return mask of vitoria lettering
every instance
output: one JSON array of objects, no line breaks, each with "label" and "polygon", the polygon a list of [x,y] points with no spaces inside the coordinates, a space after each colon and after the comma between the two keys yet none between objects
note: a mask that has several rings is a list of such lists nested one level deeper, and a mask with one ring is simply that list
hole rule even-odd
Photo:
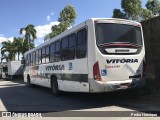
[{"label": "vitoria lettering", "polygon": [[64,70],[65,69],[64,65],[54,65],[52,66],[46,66],[46,71],[59,70]]},{"label": "vitoria lettering", "polygon": [[105,61],[110,64],[111,63],[138,63],[138,59],[110,59]]}]

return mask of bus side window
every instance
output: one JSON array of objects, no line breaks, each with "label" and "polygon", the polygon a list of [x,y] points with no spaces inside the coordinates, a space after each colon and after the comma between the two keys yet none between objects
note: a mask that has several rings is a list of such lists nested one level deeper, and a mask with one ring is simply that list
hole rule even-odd
[{"label": "bus side window", "polygon": [[55,52],[55,62],[59,62],[60,60],[60,41],[58,41],[54,44],[56,44],[55,47],[56,47]]},{"label": "bus side window", "polygon": [[28,54],[28,65],[31,66],[31,54]]},{"label": "bus side window", "polygon": [[86,29],[81,29],[83,30],[78,31],[77,36],[77,40],[76,44],[77,44],[76,52],[76,56],[78,59],[81,58],[85,58],[86,56],[86,49],[87,51],[86,47],[87,49],[86,42],[86,37],[87,39],[86,34]]},{"label": "bus side window", "polygon": [[41,48],[38,52],[39,56],[38,54],[38,63],[41,64],[41,55],[42,57],[41,52]]},{"label": "bus side window", "polygon": [[55,62],[55,43],[52,43],[50,46],[50,62]]},{"label": "bus side window", "polygon": [[33,52],[32,55],[32,60],[33,58],[32,62],[34,66],[36,62],[36,52]]},{"label": "bus side window", "polygon": [[46,52],[45,56],[46,62],[47,64],[49,61],[49,46],[46,46]]},{"label": "bus side window", "polygon": [[69,52],[68,50],[69,54],[69,60],[75,59],[75,55],[76,41],[76,34],[73,34],[69,36]]},{"label": "bus side window", "polygon": [[27,53],[25,60],[26,63],[25,64],[26,66],[30,65],[28,64],[29,62],[29,58],[28,60],[29,55]]},{"label": "bus side window", "polygon": [[36,52],[36,66],[38,63],[38,49]]},{"label": "bus side window", "polygon": [[31,52],[30,56],[31,54],[30,64],[32,67],[33,63],[33,57]]},{"label": "bus side window", "polygon": [[62,61],[67,60],[68,60],[69,56],[68,52],[69,54],[68,50],[69,51],[68,37],[66,37],[62,39],[61,42],[61,59]]},{"label": "bus side window", "polygon": [[42,63],[45,63],[45,48],[46,47],[42,48]]}]

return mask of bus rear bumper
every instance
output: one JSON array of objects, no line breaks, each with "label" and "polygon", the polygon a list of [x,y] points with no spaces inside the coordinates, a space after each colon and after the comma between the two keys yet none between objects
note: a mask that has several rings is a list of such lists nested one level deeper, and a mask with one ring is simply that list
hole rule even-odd
[{"label": "bus rear bumper", "polygon": [[143,78],[139,79],[132,79],[121,81],[110,81],[104,82],[92,80],[89,80],[90,86],[90,92],[94,93],[95,92],[108,92],[121,90],[133,88],[141,87],[145,85],[145,79],[141,79]]}]

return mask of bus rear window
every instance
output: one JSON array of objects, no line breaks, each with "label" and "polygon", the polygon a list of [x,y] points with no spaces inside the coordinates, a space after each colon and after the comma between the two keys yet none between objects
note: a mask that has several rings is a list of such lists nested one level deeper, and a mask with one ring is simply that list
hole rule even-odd
[{"label": "bus rear window", "polygon": [[97,45],[102,45],[108,43],[129,43],[139,45],[141,46],[142,44],[142,38],[141,31],[140,27],[133,26],[131,25],[121,24],[105,23],[97,23],[96,26],[96,37]]}]

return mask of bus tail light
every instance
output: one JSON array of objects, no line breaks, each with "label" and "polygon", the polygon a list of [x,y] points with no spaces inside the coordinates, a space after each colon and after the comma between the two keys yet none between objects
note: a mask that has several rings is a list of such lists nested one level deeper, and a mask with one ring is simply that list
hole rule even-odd
[{"label": "bus tail light", "polygon": [[95,80],[100,81],[101,81],[101,75],[100,74],[98,61],[94,64],[93,69],[93,75]]}]

